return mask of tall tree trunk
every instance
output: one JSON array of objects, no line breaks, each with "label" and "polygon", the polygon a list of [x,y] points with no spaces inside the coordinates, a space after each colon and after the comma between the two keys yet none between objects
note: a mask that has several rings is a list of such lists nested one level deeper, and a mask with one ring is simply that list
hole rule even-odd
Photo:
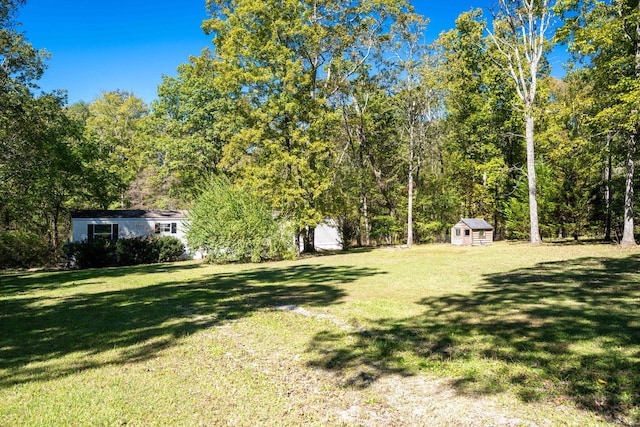
[{"label": "tall tree trunk", "polygon": [[[636,147],[638,134],[640,133],[640,124],[636,122],[634,129],[629,138],[627,153],[627,164],[625,190],[625,198],[623,226],[623,236],[620,244],[623,246],[635,246],[634,227],[633,199],[634,193],[633,183],[634,175],[634,164]],[[635,44],[635,75],[636,79],[640,79],[640,18],[637,19],[635,31],[636,31],[635,37],[630,36],[631,41]],[[638,11],[640,12],[640,0],[637,6]],[[638,113],[636,110],[636,117]]]},{"label": "tall tree trunk", "polygon": [[303,234],[304,252],[308,253],[312,253],[315,252],[315,243],[314,245],[315,237],[315,228],[313,227],[307,227],[306,232]]},{"label": "tall tree trunk", "polygon": [[636,144],[637,132],[634,132],[629,138],[627,153],[627,163],[625,191],[624,216],[623,223],[623,236],[620,244],[623,246],[632,246],[636,245],[634,235],[634,223],[633,202],[634,190],[633,186],[634,172],[634,160],[636,148]]},{"label": "tall tree trunk", "polygon": [[413,243],[413,196],[414,162],[415,134],[414,125],[412,124],[410,129],[409,144],[409,165],[408,188],[407,220],[407,241],[406,243],[407,247],[411,247]]},{"label": "tall tree trunk", "polygon": [[529,197],[530,231],[530,242],[533,244],[541,244],[541,239],[539,229],[538,215],[537,192],[536,188],[537,182],[535,168],[534,139],[534,117],[529,108],[525,113],[526,131],[525,135],[526,139],[527,166]]},{"label": "tall tree trunk", "polygon": [[369,221],[368,204],[368,200],[366,194],[367,193],[363,193],[362,198],[363,217],[364,223],[364,233],[360,233],[364,235],[364,246],[370,246],[370,226]]},{"label": "tall tree trunk", "polygon": [[605,182],[604,191],[606,212],[605,215],[605,240],[610,242],[611,238],[611,206],[612,198],[611,189],[612,167],[611,142],[612,138],[610,134],[607,134],[606,141],[606,153],[607,157],[604,178]]}]

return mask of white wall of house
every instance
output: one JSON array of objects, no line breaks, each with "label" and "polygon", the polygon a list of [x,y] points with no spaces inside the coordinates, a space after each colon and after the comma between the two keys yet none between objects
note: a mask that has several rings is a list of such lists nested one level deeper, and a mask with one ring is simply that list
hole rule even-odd
[{"label": "white wall of house", "polygon": [[334,220],[326,220],[315,228],[315,238],[314,240],[315,248],[319,250],[342,250],[342,240],[339,231],[337,222]]},{"label": "white wall of house", "polygon": [[[99,225],[118,225],[118,238],[129,238],[153,236],[170,236],[180,239],[187,248],[186,234],[187,230],[187,218],[72,218],[72,241],[77,242],[83,241],[89,239],[88,228],[88,224]],[[160,224],[160,233],[156,233],[156,224]],[[176,223],[175,233],[172,233],[172,223]]]},{"label": "white wall of house", "polygon": [[[71,240],[75,242],[89,240],[89,224],[93,225],[97,231],[96,225],[108,225],[112,227],[117,223],[118,238],[129,238],[153,236],[173,236],[182,241],[191,257],[198,259],[203,255],[199,252],[189,253],[186,237],[189,224],[187,218],[146,217],[142,218],[72,218],[72,233]],[[333,220],[326,220],[316,227],[314,244],[317,250],[342,250],[342,244],[337,222]],[[161,233],[156,233],[156,224],[160,224]],[[175,233],[171,233],[172,223],[176,224]]]}]

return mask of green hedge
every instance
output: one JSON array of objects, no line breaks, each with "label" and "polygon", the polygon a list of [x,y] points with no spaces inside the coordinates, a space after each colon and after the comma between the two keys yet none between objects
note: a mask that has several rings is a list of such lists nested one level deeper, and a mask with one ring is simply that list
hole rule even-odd
[{"label": "green hedge", "polygon": [[79,268],[91,268],[113,266],[120,266],[157,263],[162,262],[172,262],[181,259],[185,251],[184,245],[179,239],[169,236],[165,236],[158,238],[152,237],[111,240],[101,239],[96,239],[80,242],[69,243],[64,247],[65,254],[72,265]]}]

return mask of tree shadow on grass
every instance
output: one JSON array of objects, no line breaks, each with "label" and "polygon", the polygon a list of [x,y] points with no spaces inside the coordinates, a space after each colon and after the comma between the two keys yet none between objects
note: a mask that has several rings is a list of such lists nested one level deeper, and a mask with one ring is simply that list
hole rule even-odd
[{"label": "tree shadow on grass", "polygon": [[200,268],[200,263],[190,263],[180,262],[169,264],[156,264],[77,270],[30,272],[1,272],[0,277],[0,295],[5,297],[37,291],[56,290],[67,287],[71,288],[77,286],[76,282],[84,281],[96,278],[117,277],[137,275],[160,274],[169,273],[173,271],[182,271]]},{"label": "tree shadow on grass", "polygon": [[[421,367],[428,370],[460,373],[452,384],[460,393],[496,393],[508,389],[518,394],[523,401],[543,399],[572,399],[583,407],[620,424],[640,425],[640,255],[632,255],[621,259],[582,258],[569,261],[542,263],[533,267],[485,276],[484,281],[468,294],[423,299],[422,303],[426,309],[423,315],[411,318],[377,321],[373,327],[344,334],[324,333],[316,337],[309,349],[316,357],[312,365],[345,372],[360,371],[354,382],[364,387],[377,377],[391,373],[411,374]],[[369,381],[360,381],[364,371]]]},{"label": "tree shadow on grass", "polygon": [[[200,276],[185,282],[166,281],[172,275],[157,276],[165,281],[138,287],[105,286],[105,291],[97,293],[75,293],[70,296],[50,297],[36,297],[30,293],[0,300],[0,388],[19,383],[52,379],[83,370],[109,365],[125,364],[152,358],[184,336],[205,328],[249,316],[257,310],[285,304],[316,306],[325,306],[339,303],[345,294],[338,286],[378,273],[372,269],[343,266],[297,265],[288,267],[269,267],[253,268],[235,273]],[[60,281],[88,280],[101,281],[101,275],[120,277],[115,269],[60,273]],[[39,289],[28,276],[10,279],[16,284],[8,285],[4,278],[0,285],[2,289],[19,287],[23,279],[35,289]],[[150,274],[149,268],[129,270],[129,272]],[[51,285],[55,283],[56,274],[52,274],[44,281]],[[179,270],[180,265],[159,267],[170,271]],[[129,275],[120,276],[125,282]]]}]

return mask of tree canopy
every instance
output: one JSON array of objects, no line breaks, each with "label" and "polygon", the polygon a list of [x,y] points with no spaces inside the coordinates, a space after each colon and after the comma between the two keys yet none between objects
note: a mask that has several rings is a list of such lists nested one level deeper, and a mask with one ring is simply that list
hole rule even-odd
[{"label": "tree canopy", "polygon": [[[114,88],[87,102],[67,106],[64,93],[36,94],[38,77],[44,72],[47,52],[32,47],[15,22],[16,10],[24,1],[2,1],[0,24],[2,39],[0,82],[0,214],[3,232],[26,231],[42,237],[43,245],[54,254],[65,236],[69,208],[190,208],[198,206],[216,176],[252,201],[246,206],[259,206],[292,226],[301,250],[313,250],[314,228],[326,218],[336,219],[347,244],[364,245],[446,241],[451,226],[461,217],[483,217],[494,225],[497,238],[520,239],[602,237],[633,245],[637,179],[635,175],[640,69],[639,3],[616,0],[503,0],[491,17],[476,9],[461,14],[451,28],[429,44],[424,41],[428,18],[417,15],[406,0],[289,0],[283,1],[207,0],[209,15],[202,27],[212,38],[212,45],[177,68],[176,76],[163,76],[156,100],[148,104],[131,92]],[[574,57],[563,79],[551,78],[547,56],[556,41],[566,42]]]}]

